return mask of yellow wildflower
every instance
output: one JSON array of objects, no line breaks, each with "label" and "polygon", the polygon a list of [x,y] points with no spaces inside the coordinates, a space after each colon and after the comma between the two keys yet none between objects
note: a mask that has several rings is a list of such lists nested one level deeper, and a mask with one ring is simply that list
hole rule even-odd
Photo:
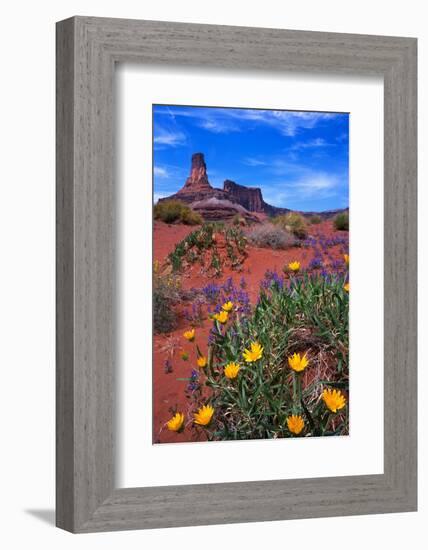
[{"label": "yellow wildflower", "polygon": [[348,254],[344,254],[344,260],[346,265],[349,266],[349,256]]},{"label": "yellow wildflower", "polygon": [[233,308],[233,302],[229,301],[227,301],[227,302],[223,304],[222,309],[226,312],[231,312]]},{"label": "yellow wildflower", "polygon": [[347,284],[344,284],[343,289],[348,293],[349,293],[350,287],[349,283],[345,283]]},{"label": "yellow wildflower", "polygon": [[206,367],[207,363],[207,358],[204,356],[200,356],[199,358],[198,356],[197,363],[198,367],[202,368]]},{"label": "yellow wildflower", "polygon": [[199,425],[206,426],[210,423],[211,420],[214,413],[214,408],[210,405],[203,405],[194,415],[194,423]]},{"label": "yellow wildflower", "polygon": [[296,273],[300,270],[301,265],[299,261],[294,261],[288,264],[288,268],[292,271]]},{"label": "yellow wildflower", "polygon": [[246,362],[254,362],[258,360],[262,357],[263,351],[263,347],[257,342],[252,342],[250,346],[250,349],[244,349],[243,356]]},{"label": "yellow wildflower", "polygon": [[177,432],[180,431],[184,423],[184,414],[179,412],[178,412],[167,422],[167,426],[168,430]]},{"label": "yellow wildflower", "polygon": [[241,367],[237,363],[231,362],[226,365],[224,369],[224,373],[227,378],[232,379],[236,378],[238,374]]},{"label": "yellow wildflower", "polygon": [[227,311],[220,311],[220,312],[213,315],[213,318],[222,324],[224,324],[226,323],[228,319],[228,315]]},{"label": "yellow wildflower", "polygon": [[307,358],[306,353],[301,356],[300,353],[294,353],[292,356],[288,357],[288,363],[290,368],[296,372],[301,372],[309,365],[309,361]]},{"label": "yellow wildflower", "polygon": [[346,399],[342,394],[340,390],[333,389],[324,389],[322,394],[322,398],[326,406],[331,412],[335,413],[339,410],[345,407],[346,403]]},{"label": "yellow wildflower", "polygon": [[304,422],[303,418],[299,415],[292,415],[287,418],[286,423],[287,421],[287,426],[290,432],[296,435],[300,434],[304,427]]},{"label": "yellow wildflower", "polygon": [[184,331],[183,337],[190,342],[193,342],[195,339],[195,329],[192,329],[185,332]]}]

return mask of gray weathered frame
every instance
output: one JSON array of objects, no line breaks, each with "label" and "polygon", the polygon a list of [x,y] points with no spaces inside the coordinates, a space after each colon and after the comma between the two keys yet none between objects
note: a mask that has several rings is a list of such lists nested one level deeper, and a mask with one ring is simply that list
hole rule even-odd
[{"label": "gray weathered frame", "polygon": [[[73,532],[84,532],[289,519],[328,516],[413,511],[417,508],[416,358],[416,262],[417,68],[416,39],[406,38],[97,18],[76,17],[57,23],[57,526]],[[385,196],[384,209],[385,295],[384,474],[375,475],[184,486],[116,489],[114,485],[114,363],[115,218],[113,102],[115,62],[203,66],[256,71],[307,71],[381,75],[384,79],[384,167]]]}]

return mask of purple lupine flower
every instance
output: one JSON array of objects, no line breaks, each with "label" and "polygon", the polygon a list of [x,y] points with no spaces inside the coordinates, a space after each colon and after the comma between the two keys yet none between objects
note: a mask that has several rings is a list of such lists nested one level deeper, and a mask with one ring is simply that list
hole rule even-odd
[{"label": "purple lupine flower", "polygon": [[323,264],[322,261],[321,257],[315,256],[309,263],[308,268],[311,270],[313,270],[321,268]]},{"label": "purple lupine flower", "polygon": [[234,287],[232,277],[229,277],[225,282],[223,285],[223,289],[226,293],[229,292],[229,293],[233,291]]},{"label": "purple lupine flower", "polygon": [[339,260],[334,260],[332,263],[332,269],[335,270],[340,270],[343,266],[343,262]]},{"label": "purple lupine flower", "polygon": [[202,292],[207,300],[210,302],[215,302],[217,299],[219,295],[220,291],[220,287],[217,285],[213,283],[209,283],[209,284],[202,288]]}]

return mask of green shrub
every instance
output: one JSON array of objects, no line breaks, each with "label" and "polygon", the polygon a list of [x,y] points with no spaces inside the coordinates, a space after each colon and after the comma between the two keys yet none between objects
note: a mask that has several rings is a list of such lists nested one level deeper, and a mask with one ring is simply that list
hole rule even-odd
[{"label": "green shrub", "polygon": [[[224,326],[215,320],[204,377],[200,380],[201,390],[193,395],[193,408],[197,409],[208,402],[213,410],[212,421],[203,429],[209,440],[251,439],[293,437],[287,423],[291,415],[298,415],[305,421],[300,436],[317,436],[346,435],[348,431],[347,403],[349,386],[348,357],[349,353],[348,322],[349,298],[344,286],[345,276],[294,278],[290,288],[276,275],[264,284],[257,304],[247,317],[231,312]],[[332,388],[342,391],[346,405],[331,414],[321,396],[324,391]],[[303,372],[296,372],[289,366],[294,353],[307,357],[310,366]],[[226,369],[232,370],[232,376],[228,376]]]},{"label": "green shrub", "polygon": [[255,246],[276,249],[286,249],[296,245],[296,240],[294,236],[286,230],[281,227],[268,223],[266,224],[253,226],[247,233],[248,240]]},{"label": "green shrub", "polygon": [[238,214],[235,214],[232,219],[232,224],[236,226],[246,226],[246,221],[244,217]]},{"label": "green shrub", "polygon": [[322,218],[318,215],[313,215],[309,217],[309,222],[312,224],[318,224],[322,222]]},{"label": "green shrub", "polygon": [[191,208],[180,201],[176,200],[169,200],[167,201],[159,201],[154,207],[154,218],[168,223],[181,222],[187,225],[195,225],[202,224],[203,220],[200,214],[191,209]]},{"label": "green shrub", "polygon": [[189,225],[199,225],[203,224],[203,219],[201,215],[197,212],[188,207],[185,207],[182,211],[181,216],[181,220],[184,224]]},{"label": "green shrub", "polygon": [[181,294],[181,287],[179,279],[175,276],[170,274],[165,275],[159,274],[159,264],[155,261],[153,280],[153,324],[155,333],[169,333],[177,327],[177,315],[173,306],[180,300]]},{"label": "green shrub", "polygon": [[[239,270],[247,255],[246,247],[247,241],[243,233],[242,229],[232,226],[225,227],[226,224],[219,222],[205,224],[200,228],[192,232],[175,246],[174,250],[168,255],[168,260],[174,272],[182,271],[198,261],[201,265],[203,271],[210,276],[220,276],[224,265],[228,265],[233,269]],[[225,239],[227,258],[222,255],[218,246],[219,236],[221,241]]]},{"label": "green shrub", "polygon": [[346,211],[341,213],[337,214],[335,218],[334,219],[334,225],[337,230],[342,230],[349,231],[349,215]]},{"label": "green shrub", "polygon": [[273,218],[272,221],[273,223],[290,232],[297,237],[301,239],[305,238],[308,234],[307,225],[305,219],[301,214],[295,212],[291,212],[284,215],[280,215]]}]

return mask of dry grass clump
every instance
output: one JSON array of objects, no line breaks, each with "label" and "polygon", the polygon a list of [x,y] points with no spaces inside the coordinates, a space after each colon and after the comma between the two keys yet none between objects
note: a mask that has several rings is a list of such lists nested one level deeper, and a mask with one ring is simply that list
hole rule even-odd
[{"label": "dry grass clump", "polygon": [[337,214],[335,218],[334,219],[334,225],[337,230],[341,230],[348,231],[349,229],[349,215],[346,211],[341,213]]},{"label": "dry grass clump", "polygon": [[302,215],[295,212],[290,212],[283,215],[276,216],[271,220],[274,224],[291,233],[296,237],[302,239],[306,237],[308,233],[307,224],[305,219]]},{"label": "dry grass clump", "polygon": [[284,228],[268,223],[261,225],[257,225],[251,228],[246,234],[248,240],[255,246],[266,248],[279,249],[286,249],[296,245],[296,240],[294,236]]},{"label": "dry grass clump", "polygon": [[154,207],[154,218],[168,223],[180,222],[189,225],[199,225],[203,223],[203,219],[201,215],[193,210],[188,206],[177,200],[166,201],[158,202]]},{"label": "dry grass clump", "polygon": [[309,222],[312,224],[318,224],[322,222],[322,220],[321,216],[317,215],[311,215],[309,218]]},{"label": "dry grass clump", "polygon": [[153,268],[153,324],[155,333],[166,333],[170,332],[176,328],[178,319],[173,306],[181,299],[181,286],[179,278],[172,274],[165,274],[161,273],[159,262],[155,261]]}]

